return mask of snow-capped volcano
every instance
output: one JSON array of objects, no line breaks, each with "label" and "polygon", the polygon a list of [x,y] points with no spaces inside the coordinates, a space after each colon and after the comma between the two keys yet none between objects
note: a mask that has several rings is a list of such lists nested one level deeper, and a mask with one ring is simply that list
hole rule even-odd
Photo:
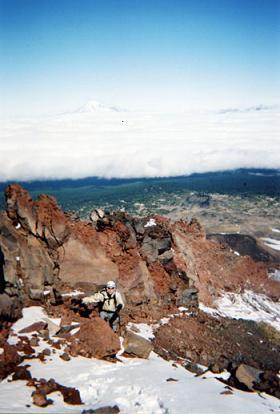
[{"label": "snow-capped volcano", "polygon": [[105,112],[121,112],[124,110],[123,109],[116,106],[108,106],[101,103],[97,101],[93,100],[89,100],[88,102],[81,107],[75,112],[80,113],[86,113]]}]

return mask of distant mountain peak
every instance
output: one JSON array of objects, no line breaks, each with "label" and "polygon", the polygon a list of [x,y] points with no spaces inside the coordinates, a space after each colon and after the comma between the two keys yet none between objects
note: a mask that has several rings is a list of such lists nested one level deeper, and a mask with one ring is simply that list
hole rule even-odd
[{"label": "distant mountain peak", "polygon": [[81,107],[75,112],[80,113],[87,113],[106,112],[122,112],[125,110],[121,108],[116,106],[108,106],[95,100],[89,100],[88,102]]}]

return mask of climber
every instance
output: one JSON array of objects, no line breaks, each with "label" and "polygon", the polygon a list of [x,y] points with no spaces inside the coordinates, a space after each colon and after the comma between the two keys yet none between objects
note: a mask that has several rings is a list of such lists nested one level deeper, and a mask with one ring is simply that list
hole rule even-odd
[{"label": "climber", "polygon": [[91,296],[83,298],[82,302],[85,304],[89,304],[90,303],[98,305],[99,309],[99,314],[101,318],[109,322],[110,325],[115,333],[119,327],[120,322],[120,318],[119,314],[120,310],[124,307],[124,303],[120,293],[116,288],[116,283],[113,281],[108,281],[106,285],[103,289]]}]

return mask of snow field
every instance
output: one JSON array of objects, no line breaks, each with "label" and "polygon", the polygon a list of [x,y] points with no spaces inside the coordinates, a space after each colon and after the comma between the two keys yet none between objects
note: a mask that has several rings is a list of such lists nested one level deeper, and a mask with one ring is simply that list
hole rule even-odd
[{"label": "snow field", "polygon": [[[152,352],[148,360],[118,356],[118,362],[114,363],[81,357],[72,358],[67,362],[58,357],[64,350],[60,349],[46,357],[46,361],[42,362],[38,359],[24,361],[23,365],[29,364],[32,377],[49,379],[53,378],[60,384],[78,389],[84,404],[79,406],[65,404],[59,392],[50,394],[48,398],[55,400],[53,404],[40,409],[32,404],[31,395],[33,388],[25,385],[26,381],[11,381],[8,377],[0,383],[0,413],[80,413],[85,409],[94,409],[109,405],[118,405],[122,414],[222,414],[229,412],[236,414],[260,414],[277,411],[280,405],[278,400],[270,396],[264,395],[260,398],[256,393],[247,393],[237,390],[233,390],[231,395],[220,394],[225,390],[225,386],[215,378],[216,374],[208,373],[201,377],[196,377],[179,365],[164,360]],[[23,318],[14,325],[15,333],[42,317],[47,317],[40,307],[24,308]],[[50,346],[44,340],[40,340],[40,345],[36,349],[43,349]],[[141,324],[139,331],[152,333],[150,329]]]}]

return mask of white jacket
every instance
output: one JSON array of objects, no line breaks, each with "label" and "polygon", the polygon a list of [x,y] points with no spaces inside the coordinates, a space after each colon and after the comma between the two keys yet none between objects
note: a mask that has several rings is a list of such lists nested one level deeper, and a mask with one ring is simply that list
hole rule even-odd
[{"label": "white jacket", "polygon": [[122,309],[124,307],[124,303],[121,295],[120,292],[116,291],[110,296],[109,296],[107,291],[106,288],[105,288],[100,291],[88,297],[83,298],[82,303],[88,304],[91,303],[100,303],[101,305],[101,310],[109,312],[115,312],[118,305],[122,305]]}]

